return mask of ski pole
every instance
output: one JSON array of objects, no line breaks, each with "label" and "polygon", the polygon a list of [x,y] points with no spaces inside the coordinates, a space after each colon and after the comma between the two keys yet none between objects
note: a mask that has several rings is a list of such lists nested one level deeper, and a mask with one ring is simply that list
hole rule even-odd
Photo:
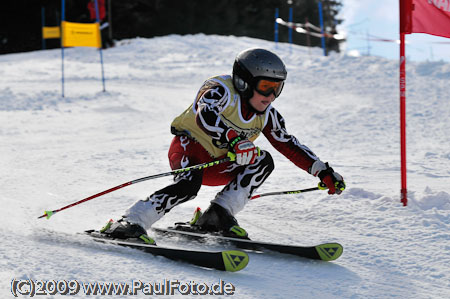
[{"label": "ski pole", "polygon": [[38,219],[45,217],[48,219],[54,214],[64,210],[88,201],[92,199],[96,198],[108,193],[112,192],[130,185],[153,179],[168,176],[175,174],[196,170],[200,170],[206,168],[214,166],[227,162],[231,161],[235,161],[236,156],[234,153],[228,152],[227,157],[221,159],[192,166],[154,175],[148,176],[127,182],[125,183],[109,189],[88,197],[79,201],[73,203],[56,210],[51,210],[46,211],[43,215],[39,216]]},{"label": "ski pole", "polygon": [[326,190],[327,188],[325,184],[321,182],[319,182],[317,187],[310,188],[298,190],[286,191],[282,191],[265,193],[253,196],[250,198],[251,200],[262,197],[269,196],[277,195],[292,194],[297,194],[302,193],[319,190]]}]

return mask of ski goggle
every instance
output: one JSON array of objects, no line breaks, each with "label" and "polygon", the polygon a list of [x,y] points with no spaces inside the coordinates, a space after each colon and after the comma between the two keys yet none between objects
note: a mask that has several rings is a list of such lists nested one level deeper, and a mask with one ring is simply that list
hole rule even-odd
[{"label": "ski goggle", "polygon": [[273,93],[277,98],[280,95],[284,85],[284,81],[273,81],[265,79],[260,79],[256,84],[255,89],[257,92],[265,96],[268,96]]}]

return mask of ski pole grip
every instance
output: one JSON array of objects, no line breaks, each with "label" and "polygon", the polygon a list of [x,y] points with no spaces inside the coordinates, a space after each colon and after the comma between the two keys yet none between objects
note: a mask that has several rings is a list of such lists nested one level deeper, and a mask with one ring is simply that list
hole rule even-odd
[{"label": "ski pole grip", "polygon": [[236,154],[233,154],[235,153],[229,151],[227,154],[227,156],[229,159],[229,161],[233,161],[232,162],[236,160]]},{"label": "ski pole grip", "polygon": [[318,185],[318,189],[321,190],[326,190],[328,189],[325,183],[321,182],[319,182]]}]

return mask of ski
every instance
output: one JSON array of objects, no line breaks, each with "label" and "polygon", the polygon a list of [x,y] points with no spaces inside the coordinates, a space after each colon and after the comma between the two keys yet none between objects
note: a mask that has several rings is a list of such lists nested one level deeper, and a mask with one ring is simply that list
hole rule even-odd
[{"label": "ski", "polygon": [[111,238],[94,230],[89,230],[84,232],[96,241],[128,247],[146,252],[156,256],[162,256],[172,260],[183,261],[197,266],[225,271],[235,272],[244,269],[247,265],[249,261],[248,255],[244,252],[237,250],[211,251],[199,251],[195,250],[174,248],[162,246],[146,244],[138,241],[138,239],[117,239]]},{"label": "ski", "polygon": [[333,261],[340,257],[343,252],[343,247],[338,243],[326,243],[313,246],[308,246],[288,245],[273,243],[254,241],[252,240],[235,238],[218,235],[209,234],[205,232],[198,232],[186,225],[179,225],[175,227],[163,228],[152,228],[153,231],[160,235],[169,236],[183,236],[190,239],[203,240],[212,240],[223,243],[228,243],[240,249],[244,249],[254,251],[271,251],[285,254],[289,254],[305,258],[326,261]]}]

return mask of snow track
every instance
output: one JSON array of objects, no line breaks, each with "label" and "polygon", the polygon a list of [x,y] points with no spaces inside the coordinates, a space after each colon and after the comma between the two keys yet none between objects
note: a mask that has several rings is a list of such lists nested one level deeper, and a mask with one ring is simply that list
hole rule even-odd
[{"label": "snow track", "polygon": [[[313,50],[310,57],[306,48],[281,44],[243,37],[207,36],[201,34],[120,41],[117,47],[104,51],[107,93],[101,92],[101,78],[97,52],[92,49],[75,48],[66,50],[66,98],[60,98],[60,51],[54,50],[0,56],[0,167],[2,216],[0,222],[0,294],[9,297],[12,279],[57,280],[77,280],[81,282],[129,282],[133,280],[161,282],[166,279],[211,284],[222,280],[235,285],[237,298],[450,298],[450,108],[448,85],[450,77],[450,65],[445,63],[407,63],[407,121],[409,206],[400,205],[398,62],[376,57],[321,56],[321,49]],[[88,229],[99,228],[110,218],[118,218],[129,205],[171,182],[169,177],[130,186],[57,214],[50,220],[36,218],[48,209],[55,209],[133,179],[169,170],[167,151],[171,141],[170,122],[192,102],[203,81],[209,77],[230,72],[235,55],[243,49],[255,46],[267,48],[276,52],[287,64],[288,78],[283,93],[274,103],[286,121],[287,129],[346,178],[347,190],[340,196],[329,196],[323,192],[262,198],[253,201],[236,217],[253,239],[307,245],[335,241],[344,245],[344,253],[337,261],[327,263],[274,254],[270,256],[251,253],[249,266],[238,274],[207,270],[129,249],[96,244],[75,234]],[[276,169],[257,193],[314,187],[318,181],[277,153],[262,136],[255,144],[273,153]],[[196,199],[177,207],[155,225],[163,227],[180,220],[188,220],[197,205],[205,209],[219,188],[204,187]],[[181,242],[180,246],[201,246]]]}]

